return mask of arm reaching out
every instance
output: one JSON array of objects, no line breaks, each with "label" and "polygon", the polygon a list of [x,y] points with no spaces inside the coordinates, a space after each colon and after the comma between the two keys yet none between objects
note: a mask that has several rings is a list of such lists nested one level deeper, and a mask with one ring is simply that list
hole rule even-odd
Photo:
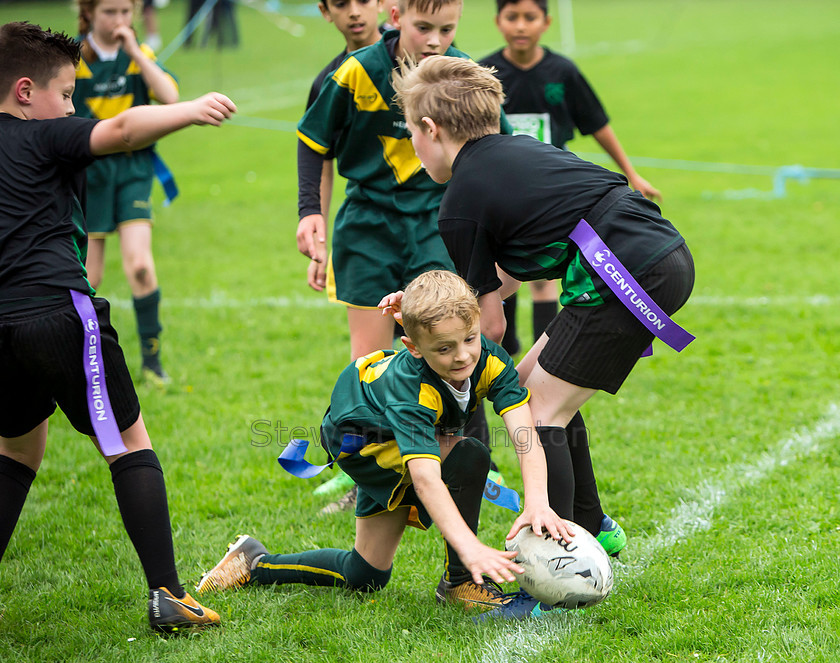
[{"label": "arm reaching out", "polygon": [[236,112],[236,105],[227,97],[219,93],[212,92],[193,100],[161,106],[139,106],[131,108],[110,119],[103,120],[96,124],[91,132],[90,145],[92,154],[98,156],[120,152],[137,150],[152,144],[162,137],[193,124],[219,126]]},{"label": "arm reaching out", "polygon": [[636,172],[620,143],[611,126],[608,124],[592,134],[594,138],[615,162],[628,178],[630,185],[648,199],[662,202],[662,193]]},{"label": "arm reaching out", "polygon": [[506,538],[510,541],[523,527],[530,526],[535,534],[541,535],[543,528],[556,539],[562,538],[568,542],[574,534],[568,521],[558,516],[549,506],[547,487],[548,478],[545,456],[534,426],[529,404],[524,404],[501,415],[513,442],[520,464],[525,494],[523,511],[514,522]]},{"label": "arm reaching out", "polygon": [[478,584],[483,583],[482,574],[486,574],[496,582],[515,581],[514,573],[522,574],[525,570],[512,561],[517,553],[498,550],[482,544],[469,528],[461,516],[446,487],[441,478],[439,461],[429,458],[415,458],[408,461],[408,467],[416,493],[444,537],[457,552],[464,564],[471,573],[474,581]]}]

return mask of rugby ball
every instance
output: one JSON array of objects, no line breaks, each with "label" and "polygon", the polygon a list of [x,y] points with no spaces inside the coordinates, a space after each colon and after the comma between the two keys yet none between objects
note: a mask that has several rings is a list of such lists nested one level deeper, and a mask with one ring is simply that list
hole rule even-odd
[{"label": "rugby ball", "polygon": [[553,539],[549,533],[538,536],[528,527],[523,529],[512,539],[506,541],[506,550],[518,552],[514,561],[526,570],[518,578],[520,587],[541,602],[557,607],[572,609],[589,607],[602,601],[610,592],[613,586],[613,573],[609,558],[597,540],[584,528],[574,524],[573,530],[575,535],[570,542]]}]

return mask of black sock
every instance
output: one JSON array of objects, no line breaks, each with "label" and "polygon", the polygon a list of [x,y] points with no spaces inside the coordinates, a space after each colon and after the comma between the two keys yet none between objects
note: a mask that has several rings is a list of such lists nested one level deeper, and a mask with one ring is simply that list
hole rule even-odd
[{"label": "black sock", "polygon": [[574,513],[575,475],[565,429],[561,427],[547,426],[537,426],[536,429],[546,457],[548,476],[548,489],[549,505],[560,517],[573,520]]},{"label": "black sock", "polygon": [[516,292],[503,301],[503,310],[507,326],[502,340],[501,345],[509,355],[513,356],[519,352],[521,348],[517,335],[516,315],[517,303],[517,295]]},{"label": "black sock", "polygon": [[0,455],[0,560],[1,560],[17,523],[31,485],[36,476],[36,472],[27,466],[7,456]]},{"label": "black sock", "polygon": [[574,470],[575,480],[574,509],[574,521],[596,536],[600,531],[600,525],[604,515],[601,505],[591,460],[588,441],[588,435],[582,415],[578,412],[566,427],[566,431]]},{"label": "black sock", "polygon": [[[490,445],[490,433],[483,401],[479,401],[476,411],[473,415],[467,422],[464,428],[463,436],[477,439],[492,452]],[[490,469],[498,472],[498,468],[491,458]]]},{"label": "black sock", "polygon": [[110,467],[116,498],[125,528],[137,552],[146,576],[149,588],[165,587],[175,596],[181,598],[184,594],[184,590],[178,579],[175,563],[164,476],[155,452],[149,448],[122,456],[112,463]]},{"label": "black sock", "polygon": [[545,331],[547,327],[556,316],[558,311],[558,303],[555,299],[551,301],[534,301],[532,307],[533,331],[534,343],[538,340]]},{"label": "black sock", "polygon": [[[489,464],[489,454],[487,448],[480,442],[472,438],[465,438],[457,443],[443,462],[441,468],[441,475],[462,517],[473,533],[477,533],[481,505]],[[463,564],[452,546],[446,541],[445,546],[446,556],[444,578],[456,585],[471,579],[471,573]]]}]

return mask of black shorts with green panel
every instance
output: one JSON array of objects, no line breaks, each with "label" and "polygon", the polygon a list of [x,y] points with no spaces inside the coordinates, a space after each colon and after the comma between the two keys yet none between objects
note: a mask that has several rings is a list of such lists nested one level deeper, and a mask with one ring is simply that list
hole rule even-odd
[{"label": "black shorts with green panel", "polygon": [[[491,401],[497,414],[502,414],[526,403],[530,396],[529,391],[521,386],[512,360],[501,347],[482,337],[481,356],[470,379],[468,401],[463,410],[447,386],[422,358],[416,358],[406,351],[384,350],[359,358],[342,372],[332,393],[330,407],[322,423],[322,444],[329,454],[358,485],[356,516],[362,518],[401,508],[410,508],[409,524],[425,530],[431,522],[413,488],[408,468],[408,461],[418,458],[441,459],[437,433],[455,434],[460,430],[485,397]],[[358,448],[340,451],[348,435]]]}]

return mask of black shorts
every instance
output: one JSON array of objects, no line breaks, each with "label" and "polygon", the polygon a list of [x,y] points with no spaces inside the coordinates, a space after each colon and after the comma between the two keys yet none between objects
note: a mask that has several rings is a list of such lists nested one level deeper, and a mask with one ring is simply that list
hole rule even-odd
[{"label": "black shorts", "polygon": [[[550,374],[578,386],[616,393],[655,336],[613,295],[604,304],[596,306],[565,306],[545,330],[549,338],[538,358],[540,366]],[[684,305],[693,289],[695,274],[693,259],[688,247],[684,244],[666,256],[637,281],[667,315],[671,315]]]},{"label": "black shorts", "polygon": [[[0,316],[0,437],[17,437],[28,433],[54,412],[57,403],[77,431],[87,435],[95,435],[88,411],[86,377],[83,360],[84,338],[81,319],[75,309],[68,293],[66,303],[59,302],[38,310]],[[140,406],[116,333],[110,322],[108,301],[94,297],[94,306],[99,320],[106,385],[117,425],[120,431],[124,431],[137,421],[140,413]]]}]

